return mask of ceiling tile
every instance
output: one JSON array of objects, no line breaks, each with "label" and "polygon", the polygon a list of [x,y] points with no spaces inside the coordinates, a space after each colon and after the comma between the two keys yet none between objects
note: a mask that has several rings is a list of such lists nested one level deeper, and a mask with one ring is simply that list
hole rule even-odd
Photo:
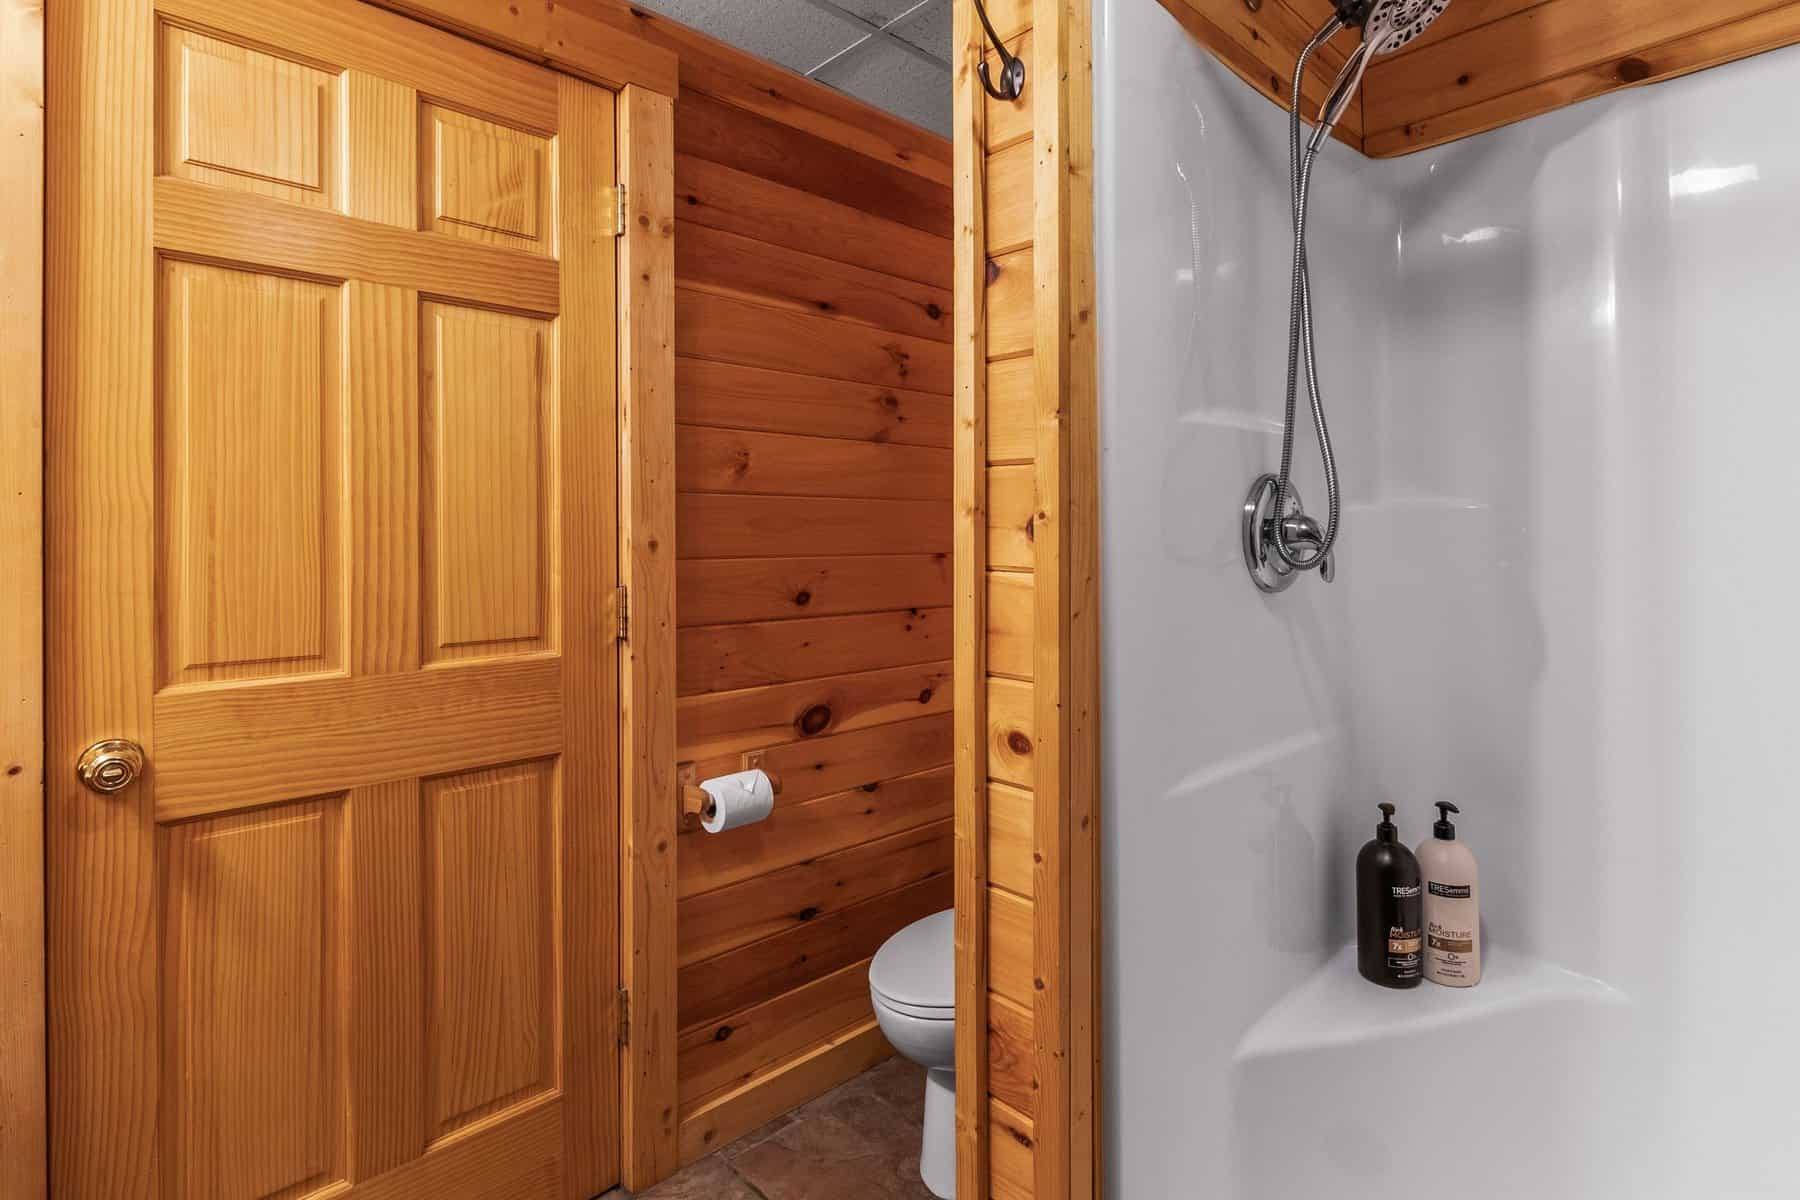
[{"label": "ceiling tile", "polygon": [[[879,25],[883,25],[918,6],[922,0],[831,0],[841,6]],[[937,0],[928,0],[928,5],[933,2]]]},{"label": "ceiling tile", "polygon": [[635,0],[641,6],[681,22],[746,51],[803,74],[864,35],[862,29],[852,22],[829,14],[801,0],[672,0]]},{"label": "ceiling tile", "polygon": [[853,18],[834,14],[808,0],[635,0],[639,5],[702,31],[757,56],[803,74],[816,69],[819,81],[948,137],[951,121],[951,74],[948,64],[952,18],[950,0],[861,0],[829,0],[848,12],[881,26],[911,12],[889,32],[943,62],[936,66],[885,36],[873,36]]},{"label": "ceiling tile", "polygon": [[949,68],[930,65],[902,49],[876,40],[828,67],[818,78],[837,88],[947,137],[952,127],[952,83]]},{"label": "ceiling tile", "polygon": [[924,8],[894,28],[892,33],[925,50],[948,64],[951,58],[953,15],[950,0],[934,0]]}]

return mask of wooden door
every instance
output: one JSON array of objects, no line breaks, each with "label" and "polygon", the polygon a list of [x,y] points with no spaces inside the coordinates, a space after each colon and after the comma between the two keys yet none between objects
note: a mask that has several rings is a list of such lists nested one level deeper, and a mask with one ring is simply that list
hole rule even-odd
[{"label": "wooden door", "polygon": [[[48,907],[53,1189],[59,1200],[590,1196],[615,1182],[618,1169],[616,306],[613,95],[351,0],[59,0],[50,6],[48,510]],[[142,744],[146,766],[130,786],[102,795],[76,780],[82,748],[111,737]]]}]

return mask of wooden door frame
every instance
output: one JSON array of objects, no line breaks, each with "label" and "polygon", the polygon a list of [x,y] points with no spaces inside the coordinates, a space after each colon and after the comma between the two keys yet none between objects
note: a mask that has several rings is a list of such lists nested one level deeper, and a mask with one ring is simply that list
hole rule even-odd
[{"label": "wooden door frame", "polygon": [[[631,629],[621,665],[621,900],[622,932],[642,936],[648,955],[621,945],[621,969],[637,1027],[623,1051],[626,1068],[622,1131],[624,1183],[640,1188],[672,1170],[676,1154],[674,1024],[674,735],[673,98],[678,86],[674,51],[567,7],[510,7],[469,0],[372,0],[510,54],[538,61],[617,91],[618,177],[627,197],[627,229],[618,258],[621,577],[632,597]],[[0,0],[0,173],[8,199],[8,220],[0,236],[0,460],[6,467],[0,509],[0,673],[0,1019],[0,1200],[44,1200],[47,1194],[44,875],[43,487],[45,146],[43,0]]]},{"label": "wooden door frame", "polygon": [[618,111],[619,182],[627,201],[625,231],[618,259],[620,309],[619,534],[626,635],[620,673],[621,851],[620,955],[626,1006],[621,1137],[623,1184],[643,1191],[678,1167],[676,888],[677,789],[676,772],[676,587],[674,355],[674,101],[668,96],[631,85],[622,91]]},{"label": "wooden door frame", "polygon": [[5,714],[0,723],[0,1200],[42,1200],[46,1193],[46,1107],[44,975],[44,828],[42,424],[43,387],[44,54],[42,0],[3,0],[0,11],[0,174],[9,210],[0,242],[0,388],[0,452],[5,482],[0,504],[0,698]]}]

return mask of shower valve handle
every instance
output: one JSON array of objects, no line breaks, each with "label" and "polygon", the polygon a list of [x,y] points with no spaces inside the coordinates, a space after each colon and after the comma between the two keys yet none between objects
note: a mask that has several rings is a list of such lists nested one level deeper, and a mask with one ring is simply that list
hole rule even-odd
[{"label": "shower valve handle", "polygon": [[[1297,512],[1282,520],[1282,543],[1290,547],[1311,549],[1315,554],[1324,543],[1323,531],[1316,520],[1303,512]],[[1328,583],[1333,581],[1335,574],[1334,555],[1328,551],[1318,569],[1321,578]]]},{"label": "shower valve handle", "polygon": [[[1292,508],[1277,521],[1276,499],[1281,490],[1277,476],[1269,472],[1258,477],[1247,494],[1241,512],[1241,537],[1244,562],[1257,588],[1266,595],[1283,592],[1305,572],[1289,562],[1281,547],[1299,552],[1298,557],[1310,567],[1325,544],[1324,532],[1316,520],[1306,514],[1297,489],[1290,484],[1286,487],[1286,505]],[[1316,561],[1318,572],[1327,583],[1335,578],[1335,551]]]}]

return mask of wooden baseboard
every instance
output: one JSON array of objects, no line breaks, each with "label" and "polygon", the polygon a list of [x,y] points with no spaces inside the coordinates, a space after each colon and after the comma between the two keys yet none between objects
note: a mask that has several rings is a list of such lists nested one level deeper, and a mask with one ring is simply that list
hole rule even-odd
[{"label": "wooden baseboard", "polygon": [[697,1101],[681,1118],[679,1138],[681,1164],[685,1166],[885,1060],[893,1053],[873,1016],[841,1030],[740,1083]]}]

